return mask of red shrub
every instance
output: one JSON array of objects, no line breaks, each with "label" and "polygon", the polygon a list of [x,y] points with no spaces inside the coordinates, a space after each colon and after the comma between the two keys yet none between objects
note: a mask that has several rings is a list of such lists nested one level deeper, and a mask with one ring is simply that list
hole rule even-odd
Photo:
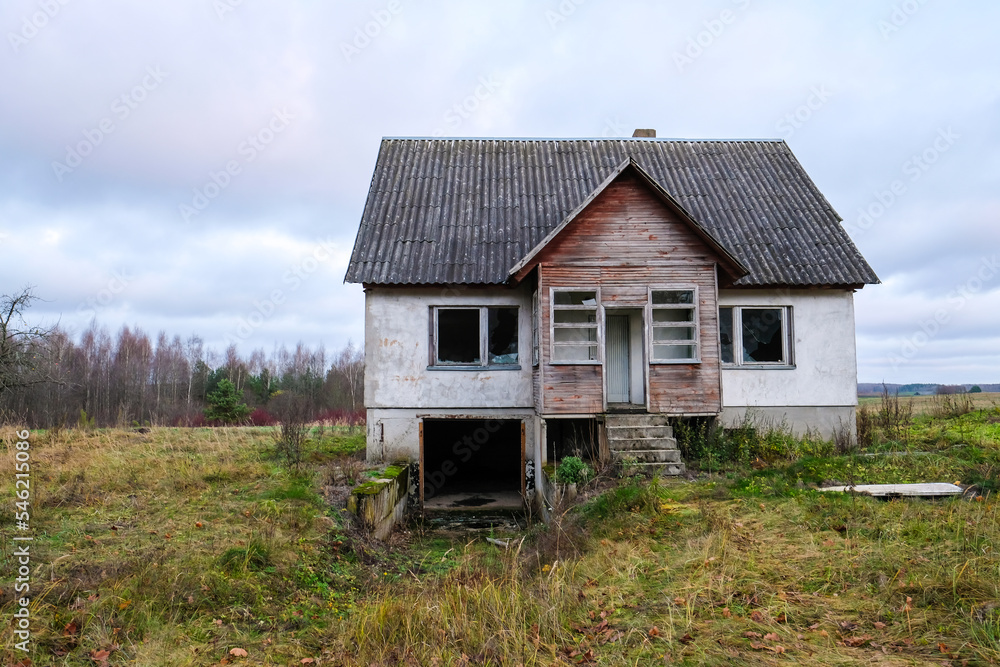
[{"label": "red shrub", "polygon": [[250,415],[249,420],[251,425],[256,426],[272,426],[277,424],[277,419],[266,410],[258,407]]}]

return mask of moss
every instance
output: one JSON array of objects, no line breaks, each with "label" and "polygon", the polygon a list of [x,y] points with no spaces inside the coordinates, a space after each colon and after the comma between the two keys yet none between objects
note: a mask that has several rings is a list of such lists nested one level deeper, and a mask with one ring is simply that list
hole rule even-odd
[{"label": "moss", "polygon": [[387,479],[394,479],[404,472],[405,468],[401,466],[397,465],[391,465],[386,468],[380,477]]},{"label": "moss", "polygon": [[384,488],[384,484],[377,481],[371,481],[360,485],[351,491],[353,495],[374,495]]}]

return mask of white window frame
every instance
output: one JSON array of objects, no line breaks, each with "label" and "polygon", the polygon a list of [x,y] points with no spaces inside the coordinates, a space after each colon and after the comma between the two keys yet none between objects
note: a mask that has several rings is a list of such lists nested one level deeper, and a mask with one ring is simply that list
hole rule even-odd
[{"label": "white window frame", "polygon": [[[466,370],[471,369],[478,370],[482,369],[499,370],[520,370],[523,353],[520,338],[521,308],[520,304],[506,304],[472,305],[459,304],[455,305],[447,305],[431,306],[430,361],[428,368],[439,370]],[[443,310],[479,310],[479,363],[447,362],[439,361],[438,348],[439,312]],[[516,309],[517,313],[517,329],[515,334],[518,340],[518,359],[516,363],[508,364],[491,364],[489,360],[489,317],[488,313],[490,308]]]},{"label": "white window frame", "polygon": [[[789,369],[795,367],[794,359],[793,308],[789,305],[761,304],[719,304],[718,309],[731,308],[733,317],[733,361],[722,361],[721,338],[721,316],[720,321],[720,362],[724,368],[733,369],[737,368],[752,369]],[[781,314],[782,340],[782,360],[774,362],[744,361],[742,311],[747,310],[779,310]]]},{"label": "white window frame", "polygon": [[[600,287],[551,287],[549,295],[549,318],[550,330],[549,363],[556,365],[601,365],[603,361],[603,333]],[[594,360],[562,360],[556,359],[556,350],[560,347],[577,347],[584,345],[591,347],[596,347]],[[594,294],[595,302],[594,306],[559,305],[555,304],[555,295],[561,292],[586,292]],[[581,329],[596,328],[595,341],[576,341],[556,342],[555,337],[555,329],[575,329]],[[591,323],[561,323],[557,325],[555,313],[558,311],[593,311],[595,315],[595,321]]]},{"label": "white window frame", "polygon": [[532,333],[532,355],[531,359],[533,367],[537,367],[540,362],[540,318],[541,316],[538,290],[535,290],[532,295],[531,329]]},{"label": "white window frame", "polygon": [[[646,323],[647,355],[650,364],[694,364],[701,363],[700,326],[700,305],[698,285],[659,285],[648,287],[646,314]],[[654,353],[654,345],[668,345],[680,347],[694,347],[694,354],[693,358],[677,359],[656,359]],[[693,328],[693,341],[655,341],[655,332],[656,328]],[[693,310],[691,322],[661,323],[654,323],[653,310]],[[692,304],[653,304],[653,292],[692,292]]]}]

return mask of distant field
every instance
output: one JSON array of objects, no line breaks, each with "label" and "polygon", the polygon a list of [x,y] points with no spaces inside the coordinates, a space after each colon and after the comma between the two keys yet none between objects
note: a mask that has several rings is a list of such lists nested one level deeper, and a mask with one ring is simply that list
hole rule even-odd
[{"label": "distant field", "polygon": [[[968,394],[937,396],[899,396],[901,402],[912,403],[914,415],[931,414],[945,407],[945,400],[970,400],[974,409],[986,409],[1000,406],[1000,393],[976,393]],[[881,402],[881,397],[859,396],[859,406],[876,406]]]}]

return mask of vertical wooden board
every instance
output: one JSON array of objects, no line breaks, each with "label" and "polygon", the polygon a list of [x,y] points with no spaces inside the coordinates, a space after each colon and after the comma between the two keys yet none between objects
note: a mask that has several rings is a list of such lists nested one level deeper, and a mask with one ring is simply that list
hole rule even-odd
[{"label": "vertical wooden board", "polygon": [[421,510],[423,509],[424,499],[424,477],[425,473],[424,456],[425,447],[424,444],[424,423],[422,419],[418,423],[419,439],[419,497]]}]

